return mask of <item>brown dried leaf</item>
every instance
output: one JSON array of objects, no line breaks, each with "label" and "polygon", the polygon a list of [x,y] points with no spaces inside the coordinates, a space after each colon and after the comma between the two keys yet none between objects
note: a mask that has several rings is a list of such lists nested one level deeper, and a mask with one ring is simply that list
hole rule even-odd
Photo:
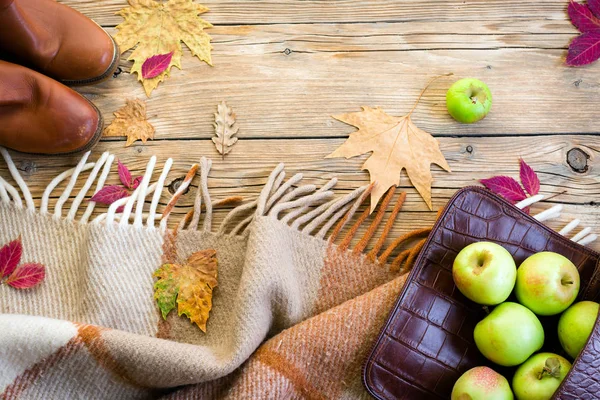
[{"label": "brown dried leaf", "polygon": [[146,103],[138,99],[126,101],[126,105],[114,112],[115,118],[111,124],[104,130],[103,137],[127,137],[126,147],[131,145],[137,140],[141,140],[144,144],[148,139],[153,140],[155,131],[154,127],[147,121],[146,110]]},{"label": "brown dried leaf", "polygon": [[438,141],[428,133],[418,128],[410,118],[411,114],[401,117],[390,116],[379,108],[362,107],[364,111],[334,116],[338,120],[356,127],[360,130],[351,134],[347,141],[326,158],[344,157],[349,158],[369,152],[373,152],[362,167],[370,172],[370,182],[376,182],[375,187],[371,194],[371,211],[373,211],[380,199],[391,186],[400,184],[400,173],[404,168],[413,185],[421,195],[431,210],[431,189],[432,177],[430,169],[430,164],[435,163],[450,173],[450,168],[439,148]]},{"label": "brown dried leaf", "polygon": [[215,116],[215,122],[213,125],[215,129],[215,133],[216,137],[213,137],[212,140],[218,152],[224,156],[230,152],[232,147],[238,140],[238,138],[232,136],[237,134],[239,128],[236,123],[236,117],[231,108],[226,105],[225,101],[222,101],[218,106],[218,112],[214,114]]},{"label": "brown dried leaf", "polygon": [[349,158],[372,152],[362,168],[369,171],[371,183],[375,183],[375,187],[371,193],[371,212],[375,210],[378,202],[391,186],[400,185],[400,172],[405,168],[409,178],[430,209],[432,209],[431,196],[431,189],[432,177],[430,169],[430,164],[434,163],[451,173],[450,168],[440,150],[438,141],[425,131],[418,128],[411,120],[411,116],[419,101],[425,91],[433,81],[443,76],[451,76],[451,73],[432,78],[421,92],[413,108],[407,115],[400,117],[390,116],[379,108],[361,107],[364,111],[333,116],[335,119],[356,127],[358,131],[351,133],[347,141],[325,158],[335,158],[340,157]]}]

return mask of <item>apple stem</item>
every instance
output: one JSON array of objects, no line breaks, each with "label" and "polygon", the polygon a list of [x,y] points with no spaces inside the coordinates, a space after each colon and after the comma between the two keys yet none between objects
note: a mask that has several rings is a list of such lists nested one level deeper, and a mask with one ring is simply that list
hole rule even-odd
[{"label": "apple stem", "polygon": [[543,368],[538,375],[538,380],[540,380],[545,376],[543,375],[548,375],[555,378],[560,378],[560,371],[561,367],[560,362],[557,358],[553,357],[547,359]]},{"label": "apple stem", "polygon": [[489,307],[488,306],[484,306],[482,307],[486,314],[489,315],[490,313]]},{"label": "apple stem", "polygon": [[561,283],[564,285],[569,285],[574,284],[574,281],[571,280],[567,281],[561,280]]},{"label": "apple stem", "polygon": [[432,78],[429,81],[425,87],[420,93],[413,107],[407,115],[408,116],[410,116],[416,108],[418,104],[424,93],[433,82],[438,79],[442,77],[448,76],[452,76],[454,74],[452,73],[446,73],[448,74],[439,75]]}]

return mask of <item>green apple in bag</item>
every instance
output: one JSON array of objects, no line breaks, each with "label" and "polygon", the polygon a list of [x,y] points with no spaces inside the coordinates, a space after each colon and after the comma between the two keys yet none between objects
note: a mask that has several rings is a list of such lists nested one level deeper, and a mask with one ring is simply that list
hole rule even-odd
[{"label": "green apple in bag", "polygon": [[504,366],[515,366],[521,364],[542,347],[545,338],[543,327],[534,313],[522,305],[511,302],[505,302],[494,308],[492,312],[476,325],[474,335],[476,346],[483,355],[494,363]]}]

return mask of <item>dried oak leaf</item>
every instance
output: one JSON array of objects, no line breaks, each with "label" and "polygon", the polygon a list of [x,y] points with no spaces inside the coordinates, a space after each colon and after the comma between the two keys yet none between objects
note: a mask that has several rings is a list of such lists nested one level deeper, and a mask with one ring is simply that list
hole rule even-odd
[{"label": "dried oak leaf", "polygon": [[377,182],[371,194],[371,212],[375,209],[378,202],[391,186],[400,184],[400,172],[405,169],[411,182],[423,198],[430,209],[432,209],[431,196],[431,189],[432,177],[430,169],[430,164],[435,163],[450,173],[450,168],[440,150],[438,141],[428,133],[418,128],[411,120],[412,111],[404,117],[398,117],[390,116],[379,108],[362,107],[363,111],[334,116],[338,120],[357,127],[358,131],[351,133],[347,141],[326,158],[342,157],[349,158],[366,153],[373,152],[361,168],[369,171],[371,182]]},{"label": "dried oak leaf", "polygon": [[[212,47],[210,43],[211,37],[204,32],[204,28],[209,28],[213,26],[198,16],[209,9],[190,0],[170,0],[164,3],[151,0],[128,0],[129,6],[116,13],[126,20],[117,26],[118,33],[114,36],[122,52],[135,48],[128,59],[135,61],[130,72],[138,74],[138,80],[141,81],[147,96],[169,75],[173,65],[181,70],[181,59],[182,53],[181,40],[191,50],[192,55],[212,66],[211,53]],[[143,77],[142,66],[152,56],[173,53],[165,70],[156,76],[148,79]]]},{"label": "dried oak leaf", "polygon": [[193,253],[184,264],[167,263],[162,265],[153,275],[158,278],[154,286],[154,297],[157,301],[159,308],[164,319],[177,306],[178,316],[185,315],[204,332],[206,332],[206,325],[212,305],[213,290],[217,285],[217,259],[215,250],[209,249]]},{"label": "dried oak leaf", "polygon": [[238,132],[239,129],[236,123],[236,117],[231,108],[223,101],[217,107],[217,113],[215,113],[215,121],[214,125],[216,137],[213,137],[212,140],[217,150],[223,157],[230,152],[232,147],[239,139],[233,136]]},{"label": "dried oak leaf", "polygon": [[154,127],[147,121],[146,110],[146,103],[138,99],[126,101],[126,105],[114,112],[115,118],[111,124],[104,130],[103,137],[127,137],[126,147],[131,145],[137,140],[141,140],[144,144],[148,139],[153,140],[155,131]]}]

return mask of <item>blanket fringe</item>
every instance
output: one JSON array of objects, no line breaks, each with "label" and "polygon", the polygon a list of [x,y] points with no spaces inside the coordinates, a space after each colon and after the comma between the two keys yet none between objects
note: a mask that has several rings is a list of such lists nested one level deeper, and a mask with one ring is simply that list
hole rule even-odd
[{"label": "blanket fringe", "polygon": [[[355,254],[364,253],[379,229],[395,194],[395,187],[389,190],[362,237],[356,240],[355,236],[361,227],[370,217],[370,211],[367,207],[356,217],[359,209],[365,202],[373,189],[374,184],[363,186],[339,198],[334,198],[333,189],[338,182],[335,177],[319,188],[312,184],[300,185],[304,175],[299,173],[286,180],[284,164],[280,163],[271,173],[257,199],[248,203],[239,205],[230,211],[217,229],[218,234],[243,235],[252,221],[258,217],[267,217],[279,220],[294,229],[334,243],[345,232],[338,245],[340,249],[348,249],[351,243],[356,242],[352,250]],[[193,207],[178,223],[178,229],[198,230],[203,216],[202,231],[212,231],[213,208],[240,203],[241,197],[231,197],[221,201],[212,201],[208,187],[208,177],[213,162],[203,156],[199,164],[192,165],[186,176],[160,214],[158,207],[168,175],[173,165],[173,158],[167,159],[156,182],[152,183],[152,176],[157,163],[156,155],[148,161],[141,183],[130,196],[119,200],[110,205],[107,212],[98,215],[91,222],[113,226],[155,229],[157,222],[160,230],[167,230],[169,218],[178,200],[189,187],[199,168],[200,178]],[[94,162],[88,162],[91,152],[85,152],[76,166],[57,175],[46,187],[41,198],[39,213],[43,215],[51,214],[53,218],[74,221],[92,186],[96,183],[93,194],[98,193],[104,186],[114,164],[115,156],[106,151]],[[373,260],[385,265],[398,248],[409,241],[421,239],[414,248],[399,252],[391,262],[392,268],[399,268],[402,263],[409,264],[416,256],[416,250],[430,229],[419,229],[396,238],[387,248],[383,248],[406,197],[406,193],[400,193],[374,245],[366,255]],[[35,212],[36,208],[31,192],[7,150],[0,146],[0,152],[14,183],[10,183],[0,176],[0,202]],[[584,246],[598,239],[590,227],[584,227],[570,239]],[[534,216],[537,220],[544,221],[560,217],[563,205],[556,205]],[[87,224],[96,209],[96,203],[89,200],[78,223]],[[528,207],[544,199],[544,195],[535,195],[515,205],[520,208]],[[576,218],[558,232],[566,236],[581,224]],[[69,207],[67,204],[74,189],[87,171],[90,171]],[[56,188],[67,181],[51,211],[50,199]],[[146,207],[146,199],[152,194],[150,205]],[[69,210],[63,216],[63,208]]]}]

